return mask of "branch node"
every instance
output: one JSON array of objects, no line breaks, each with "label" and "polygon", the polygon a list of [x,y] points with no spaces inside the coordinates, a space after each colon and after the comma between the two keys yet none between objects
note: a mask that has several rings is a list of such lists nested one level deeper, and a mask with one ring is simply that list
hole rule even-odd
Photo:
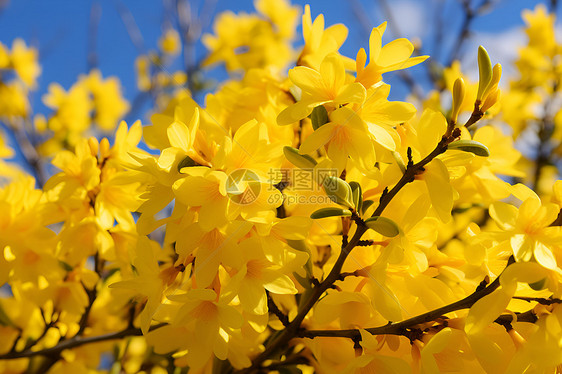
[{"label": "branch node", "polygon": [[413,148],[409,147],[407,149],[407,157],[408,159],[407,168],[409,168],[413,167],[414,164],[412,154],[412,149]]}]

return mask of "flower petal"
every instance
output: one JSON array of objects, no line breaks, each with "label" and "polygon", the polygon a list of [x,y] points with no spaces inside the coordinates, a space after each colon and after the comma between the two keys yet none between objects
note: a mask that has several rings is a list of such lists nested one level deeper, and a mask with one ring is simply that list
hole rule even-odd
[{"label": "flower petal", "polygon": [[380,54],[376,61],[377,65],[384,67],[404,62],[410,57],[414,50],[414,47],[410,41],[404,38],[399,38],[401,39],[396,39],[382,47]]},{"label": "flower petal", "polygon": [[299,154],[309,154],[315,151],[327,143],[334,135],[334,130],[337,124],[332,122],[333,123],[328,123],[322,126],[316,130],[305,139],[301,145],[299,149]]}]

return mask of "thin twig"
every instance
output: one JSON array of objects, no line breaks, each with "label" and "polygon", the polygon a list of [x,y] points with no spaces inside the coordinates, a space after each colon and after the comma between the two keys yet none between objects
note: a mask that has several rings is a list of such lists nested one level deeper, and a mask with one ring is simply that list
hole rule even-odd
[{"label": "thin twig", "polygon": [[47,179],[43,167],[43,161],[37,150],[30,140],[28,134],[25,129],[26,121],[28,120],[22,120],[17,123],[11,123],[7,125],[7,129],[11,131],[24,158],[29,167],[33,170],[38,186],[42,188]]},{"label": "thin twig", "polygon": [[125,27],[131,41],[137,50],[141,54],[146,54],[146,48],[144,44],[144,40],[141,32],[131,12],[123,2],[119,0],[114,0],[115,8],[119,15]]},{"label": "thin twig", "polygon": [[[484,288],[478,287],[477,290],[468,296],[458,301],[411,318],[400,322],[392,323],[383,326],[364,329],[374,335],[403,335],[415,327],[435,320],[457,310],[467,309],[473,306],[479,300],[495,291],[500,285],[500,275],[491,284]],[[344,337],[352,339],[356,339],[360,334],[359,329],[347,329],[345,330],[304,330],[300,331],[299,336],[308,338],[321,337]],[[508,261],[506,267],[515,262],[513,256]]]},{"label": "thin twig", "polygon": [[470,5],[470,0],[465,0],[461,1],[464,12],[464,16],[459,33],[456,40],[453,45],[453,49],[452,49],[448,59],[446,62],[446,66],[451,66],[454,61],[459,59],[461,50],[470,35],[470,27],[474,19],[486,8],[491,4],[493,0],[484,0],[480,5],[473,9]]},{"label": "thin twig", "polygon": [[[140,328],[129,327],[125,329],[117,332],[97,336],[85,337],[76,336],[70,339],[61,342],[55,346],[50,348],[46,348],[38,351],[28,350],[17,352],[10,352],[0,356],[0,360],[23,358],[37,356],[52,356],[59,355],[63,350],[75,348],[83,345],[118,339],[130,336],[139,336],[143,334]],[[160,324],[150,327],[150,331],[152,331],[167,325],[165,322]]]},{"label": "thin twig", "polygon": [[[552,104],[556,97],[550,96],[545,102],[543,109],[543,115],[539,123],[539,130],[537,135],[539,140],[539,142],[536,148],[537,155],[535,159],[535,170],[533,178],[533,190],[539,192],[539,186],[542,175],[542,172],[545,166],[552,164],[551,155],[552,157],[552,151],[551,138],[554,132],[554,128],[555,126],[554,121],[550,113]],[[556,92],[560,83],[556,80],[552,86],[552,92]]]},{"label": "thin twig", "polygon": [[101,4],[97,0],[92,2],[90,13],[90,17],[88,29],[87,56],[87,71],[97,68],[98,64],[97,47],[97,36],[99,23],[101,16]]},{"label": "thin twig", "polygon": [[283,313],[278,307],[275,303],[270,294],[269,291],[266,291],[267,297],[268,310],[276,316],[285,327],[289,324],[289,320],[288,316]]},{"label": "thin twig", "polygon": [[[319,284],[312,289],[312,293],[300,308],[299,312],[290,324],[281,332],[279,336],[268,345],[263,352],[256,357],[249,368],[239,371],[239,373],[248,373],[258,370],[263,362],[271,357],[271,355],[285,345],[292,339],[298,335],[301,329],[301,325],[307,314],[314,306],[327,289],[333,288],[334,283],[340,279],[341,271],[344,264],[351,251],[358,245],[363,235],[368,229],[365,225],[357,224],[355,233],[352,238],[343,246],[339,255],[333,267],[327,277]],[[449,125],[446,133],[432,152],[419,162],[409,166],[396,185],[389,191],[381,196],[379,204],[372,216],[380,216],[391,201],[405,185],[415,180],[416,175],[423,172],[426,165],[436,157],[446,151],[448,144],[452,142],[458,135],[458,129],[453,129],[454,123]],[[432,312],[435,313],[441,313],[440,309]],[[440,314],[433,318],[438,318]]]}]

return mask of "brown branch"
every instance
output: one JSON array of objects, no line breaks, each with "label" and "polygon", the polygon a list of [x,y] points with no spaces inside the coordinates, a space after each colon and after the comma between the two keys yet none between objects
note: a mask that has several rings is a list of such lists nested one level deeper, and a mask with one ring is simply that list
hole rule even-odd
[{"label": "brown branch", "polygon": [[100,2],[96,0],[92,2],[90,13],[90,18],[88,27],[87,56],[87,72],[97,67],[99,63],[96,48],[97,50],[97,36],[99,23],[101,16],[102,11]]},{"label": "brown branch", "polygon": [[[453,134],[448,137],[444,135],[434,150],[423,159],[417,163],[408,165],[405,172],[395,186],[389,191],[381,195],[379,205],[371,217],[380,216],[386,207],[390,202],[403,187],[414,180],[416,175],[424,171],[424,166],[426,165],[436,157],[446,151],[448,144],[454,140],[456,134]],[[453,133],[452,129],[450,133]],[[447,132],[449,132],[448,128]]]},{"label": "brown branch", "polygon": [[[439,318],[447,314],[455,311],[469,308],[482,298],[490,294],[500,286],[500,275],[491,284],[484,288],[478,287],[477,290],[470,295],[458,301],[422,314],[400,322],[392,323],[383,326],[364,329],[374,335],[407,335],[419,325],[434,321]],[[353,339],[357,339],[360,335],[359,329],[347,329],[343,330],[300,330],[299,337],[311,338],[318,337],[343,337]],[[512,255],[507,263],[506,267],[515,262]]]},{"label": "brown branch", "polygon": [[[46,348],[38,351],[26,350],[18,352],[10,352],[0,356],[0,360],[4,360],[20,358],[27,358],[35,356],[51,356],[51,357],[59,355],[63,350],[75,348],[83,345],[118,339],[130,336],[138,336],[142,335],[141,328],[129,327],[125,329],[117,332],[97,336],[85,337],[76,336],[70,339],[61,342],[55,346],[50,348]],[[152,331],[167,325],[165,322],[160,324],[150,327],[150,331]]]},{"label": "brown branch", "polygon": [[[308,313],[314,306],[326,290],[333,288],[334,283],[340,279],[342,267],[350,252],[354,248],[360,243],[362,235],[367,231],[367,227],[363,224],[358,223],[353,237],[342,245],[342,249],[333,267],[327,277],[319,284],[312,289],[312,293],[300,308],[299,312],[293,321],[281,332],[279,336],[268,345],[263,352],[254,359],[250,367],[239,371],[239,373],[248,373],[259,369],[262,363],[292,339],[298,336],[300,331],[302,322]],[[378,206],[372,216],[380,216],[390,202],[406,184],[414,181],[416,175],[424,171],[424,166],[438,156],[446,151],[448,144],[454,140],[458,135],[458,131],[453,131],[454,124],[449,126],[446,133],[442,138],[433,151],[417,163],[408,165],[405,172],[395,186],[389,191],[381,195],[380,201]],[[497,285],[499,287],[499,279]]]},{"label": "brown branch", "polygon": [[[533,190],[540,194],[539,185],[544,167],[553,163],[551,158],[553,149],[551,142],[551,138],[554,132],[555,123],[550,113],[552,104],[556,97],[553,95],[548,98],[543,106],[544,113],[539,123],[539,128],[537,136],[539,140],[539,142],[536,148],[537,154],[535,161],[535,170],[533,178]],[[552,92],[556,92],[558,90],[559,82],[555,81],[552,86]]]},{"label": "brown branch", "polygon": [[472,113],[470,117],[464,125],[465,129],[471,126],[482,118],[484,114],[480,109],[481,102],[480,100],[476,100],[474,104],[474,108]]},{"label": "brown branch", "polygon": [[462,5],[464,12],[464,16],[459,33],[446,63],[446,66],[451,66],[454,60],[459,59],[459,55],[462,47],[470,35],[470,27],[474,19],[491,4],[493,0],[485,0],[478,6],[474,10],[470,6],[470,0],[463,0]]},{"label": "brown branch", "polygon": [[344,263],[349,254],[359,241],[361,237],[368,228],[359,225],[354,235],[346,246],[341,250],[340,254],[328,276],[319,284],[312,289],[312,294],[302,306],[299,312],[295,318],[265,350],[253,360],[252,364],[249,368],[239,371],[239,373],[248,373],[258,369],[264,361],[268,359],[271,355],[285,345],[292,339],[297,336],[302,322],[308,313],[326,290],[330,288],[336,280],[338,280]]},{"label": "brown branch", "polygon": [[47,179],[43,167],[43,162],[37,150],[31,141],[28,134],[25,129],[29,123],[27,119],[26,120],[22,120],[15,123],[8,123],[6,127],[11,131],[22,154],[26,162],[33,171],[35,175],[36,181],[40,188],[43,186]]},{"label": "brown branch", "polygon": [[146,54],[146,48],[144,44],[144,40],[141,32],[131,12],[123,2],[119,0],[114,1],[115,8],[125,27],[131,41],[137,50],[141,54]]},{"label": "brown branch", "polygon": [[88,305],[86,306],[84,311],[79,322],[79,329],[76,335],[78,336],[82,335],[87,326],[90,313],[94,303],[97,297],[97,283],[91,290],[86,287],[83,282],[82,285],[88,297]]},{"label": "brown branch", "polygon": [[[302,331],[298,336],[305,338],[328,337],[341,337],[355,340],[361,337],[359,330],[355,329],[349,329],[347,330],[314,330]],[[409,337],[417,330],[414,325],[406,327],[394,327],[398,324],[391,324],[380,327],[365,329],[373,335],[400,335]],[[533,309],[522,313],[515,313],[516,321],[521,322],[535,323],[538,319]],[[510,325],[514,320],[513,314],[502,314],[494,322],[503,326]]]},{"label": "brown branch", "polygon": [[537,302],[538,304],[545,305],[562,304],[562,300],[557,298],[546,298],[532,297],[514,296],[513,299],[524,300],[522,301],[533,302]]},{"label": "brown branch", "polygon": [[[538,319],[538,318],[532,309],[522,313],[515,313],[516,321],[518,322],[522,322],[535,323]],[[494,322],[505,326],[506,324],[514,322],[513,314],[505,314],[498,317]]]},{"label": "brown branch", "polygon": [[276,316],[285,327],[289,325],[289,320],[288,316],[283,313],[278,307],[275,303],[270,294],[269,291],[266,291],[267,297],[268,310]]}]

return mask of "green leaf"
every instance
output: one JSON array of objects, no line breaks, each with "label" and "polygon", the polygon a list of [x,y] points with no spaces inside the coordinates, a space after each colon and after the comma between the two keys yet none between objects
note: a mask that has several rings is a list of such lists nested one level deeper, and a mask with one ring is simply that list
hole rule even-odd
[{"label": "green leaf", "polygon": [[478,156],[489,157],[490,155],[489,149],[483,144],[473,140],[459,140],[451,143],[448,146],[449,149],[456,149],[461,151],[468,152],[472,153]]},{"label": "green leaf", "polygon": [[322,105],[318,105],[320,106],[315,107],[312,112],[310,116],[312,124],[313,129],[315,130],[322,126],[328,122],[329,122],[328,114],[324,106]]},{"label": "green leaf", "polygon": [[370,206],[374,204],[374,201],[372,200],[364,200],[362,206],[362,208],[361,213],[363,214],[368,210]]},{"label": "green leaf", "polygon": [[294,165],[302,169],[308,169],[313,168],[318,164],[311,156],[307,155],[301,155],[297,149],[286,145],[283,149],[283,152],[288,161]]},{"label": "green leaf", "polygon": [[214,359],[213,365],[212,374],[219,374],[223,373],[232,372],[233,368],[229,360],[221,360],[216,357]]},{"label": "green leaf", "polygon": [[12,321],[8,315],[6,313],[2,304],[1,302],[0,304],[0,325],[5,326],[16,327],[16,326]]},{"label": "green leaf", "polygon": [[64,261],[60,260],[59,259],[59,264],[65,271],[69,272],[73,270],[73,267],[69,264]]},{"label": "green leaf", "polygon": [[178,172],[181,172],[181,169],[185,167],[191,167],[199,165],[193,160],[189,157],[185,157],[178,165],[177,168]]},{"label": "green leaf", "polygon": [[377,216],[378,217],[372,217],[365,220],[365,224],[370,228],[383,235],[389,237],[393,237],[399,234],[399,228],[397,224],[389,218]]},{"label": "green leaf", "polygon": [[352,190],[352,199],[357,212],[361,212],[362,204],[362,190],[360,184],[357,182],[353,181],[349,183]]},{"label": "green leaf", "polygon": [[347,209],[338,208],[334,207],[330,207],[326,208],[323,208],[318,210],[314,212],[310,215],[310,218],[315,219],[317,219],[338,216],[351,216],[351,211]]},{"label": "green leaf", "polygon": [[327,194],[331,200],[340,205],[346,206],[353,209],[352,196],[352,190],[350,186],[347,182],[340,178],[333,176],[327,176],[323,181],[323,186]]},{"label": "green leaf", "polygon": [[534,290],[539,291],[544,289],[546,284],[546,278],[543,278],[542,280],[532,283],[527,284]]},{"label": "green leaf", "polygon": [[280,367],[278,370],[279,374],[302,374],[302,370],[295,365],[291,365],[291,366]]}]

